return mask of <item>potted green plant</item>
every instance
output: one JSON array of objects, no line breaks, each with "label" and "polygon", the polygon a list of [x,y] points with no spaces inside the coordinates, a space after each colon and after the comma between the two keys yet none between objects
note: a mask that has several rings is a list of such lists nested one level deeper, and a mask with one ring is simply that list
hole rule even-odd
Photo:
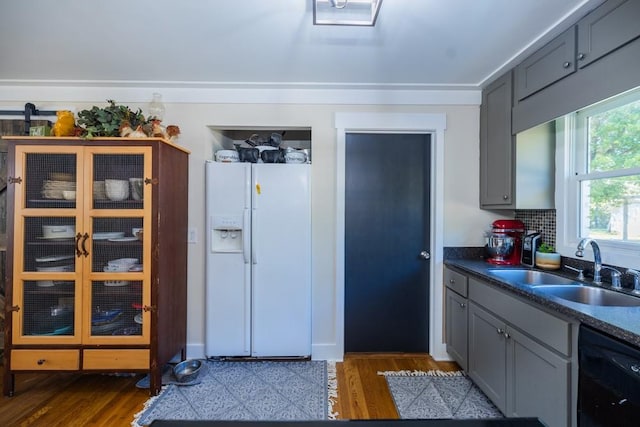
[{"label": "potted green plant", "polygon": [[556,252],[554,247],[546,243],[542,243],[536,252],[535,257],[535,262],[537,267],[544,269],[553,270],[561,268],[561,258],[560,254]]}]

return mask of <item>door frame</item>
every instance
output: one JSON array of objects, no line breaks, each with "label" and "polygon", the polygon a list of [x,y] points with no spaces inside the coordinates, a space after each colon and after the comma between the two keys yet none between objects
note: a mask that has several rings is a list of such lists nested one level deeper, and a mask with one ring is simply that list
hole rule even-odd
[{"label": "door frame", "polygon": [[444,297],[443,284],[443,234],[444,148],[446,124],[446,114],[396,113],[377,113],[355,112],[353,113],[335,113],[335,122],[337,142],[336,185],[336,233],[335,324],[336,352],[339,360],[343,359],[344,349],[345,268],[345,154],[347,133],[361,133],[430,134],[431,156],[430,207],[430,223],[431,247],[426,249],[431,253],[430,264],[429,341],[430,355],[436,360],[450,360],[444,343],[443,328]]}]

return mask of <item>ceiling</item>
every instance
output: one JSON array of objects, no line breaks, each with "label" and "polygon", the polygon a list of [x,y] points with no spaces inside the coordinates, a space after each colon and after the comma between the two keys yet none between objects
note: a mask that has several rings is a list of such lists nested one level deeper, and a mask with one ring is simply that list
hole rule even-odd
[{"label": "ceiling", "polygon": [[332,87],[359,88],[475,89],[484,85],[569,26],[603,0],[383,0],[376,27],[312,26],[312,0],[112,0],[99,2],[83,0],[2,0],[0,8],[0,84],[47,84],[56,82],[180,86]]}]

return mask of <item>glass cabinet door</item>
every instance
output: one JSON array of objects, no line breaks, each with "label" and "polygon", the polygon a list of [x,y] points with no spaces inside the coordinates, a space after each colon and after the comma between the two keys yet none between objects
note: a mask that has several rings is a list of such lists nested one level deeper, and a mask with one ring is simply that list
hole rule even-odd
[{"label": "glass cabinet door", "polygon": [[86,343],[97,344],[127,341],[133,344],[148,344],[151,294],[150,290],[151,232],[145,232],[151,225],[151,147],[83,146],[42,146],[16,146],[15,177],[13,305],[19,307],[14,313],[13,343]]},{"label": "glass cabinet door", "polygon": [[80,341],[80,317],[77,310],[80,306],[81,262],[78,251],[80,239],[78,230],[82,230],[82,218],[77,203],[78,181],[80,158],[78,147],[17,147],[16,152],[15,170],[14,263],[13,268],[14,284],[13,299],[18,309],[14,318],[14,342],[50,341],[76,343]]},{"label": "glass cabinet door", "polygon": [[89,272],[85,300],[86,316],[85,341],[92,343],[108,343],[114,340],[144,343],[149,334],[147,309],[150,303],[149,281],[150,249],[150,233],[144,233],[150,223],[149,200],[151,193],[144,179],[150,177],[151,165],[150,151],[145,147],[138,148],[128,147],[120,149],[112,147],[108,149],[91,147],[85,155],[87,174],[92,186],[91,201],[84,201],[88,213],[86,217],[90,236],[90,248],[85,267]]}]

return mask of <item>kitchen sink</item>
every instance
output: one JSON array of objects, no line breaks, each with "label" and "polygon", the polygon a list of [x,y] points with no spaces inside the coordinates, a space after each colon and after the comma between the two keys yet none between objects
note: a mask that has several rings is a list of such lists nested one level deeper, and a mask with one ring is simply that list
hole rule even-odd
[{"label": "kitchen sink", "polygon": [[575,280],[566,278],[550,273],[526,269],[488,269],[488,273],[501,279],[510,282],[527,285],[569,285],[579,283]]},{"label": "kitchen sink", "polygon": [[630,295],[606,289],[589,286],[579,285],[556,285],[554,286],[534,286],[534,289],[541,294],[551,296],[569,301],[591,305],[604,306],[631,307],[640,306],[640,297]]}]

